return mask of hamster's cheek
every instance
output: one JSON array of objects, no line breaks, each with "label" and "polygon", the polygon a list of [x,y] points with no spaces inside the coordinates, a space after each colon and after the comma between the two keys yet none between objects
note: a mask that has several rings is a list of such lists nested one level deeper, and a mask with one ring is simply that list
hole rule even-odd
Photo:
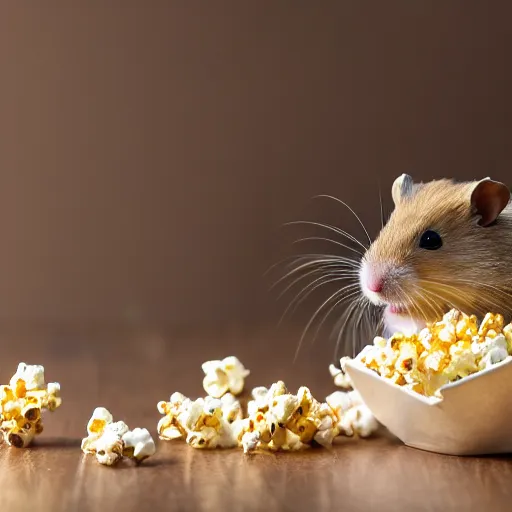
[{"label": "hamster's cheek", "polygon": [[418,332],[425,327],[425,323],[422,321],[414,319],[406,315],[390,313],[389,308],[386,308],[384,314],[385,336],[389,337],[395,333],[400,332],[406,335],[410,335]]}]

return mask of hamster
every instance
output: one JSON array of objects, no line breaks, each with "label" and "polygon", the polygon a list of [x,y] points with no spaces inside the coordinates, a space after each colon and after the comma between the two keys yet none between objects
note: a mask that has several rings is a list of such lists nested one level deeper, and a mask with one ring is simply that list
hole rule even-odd
[{"label": "hamster", "polygon": [[392,196],[395,207],[388,221],[364,255],[360,265],[359,279],[362,292],[372,303],[383,308],[384,335],[388,336],[395,332],[415,333],[427,323],[437,320],[449,309],[454,308],[479,316],[489,312],[501,313],[510,320],[512,313],[512,211],[510,190],[506,185],[488,178],[471,182],[456,182],[446,179],[416,184],[409,175],[404,174],[395,180],[392,187]]}]

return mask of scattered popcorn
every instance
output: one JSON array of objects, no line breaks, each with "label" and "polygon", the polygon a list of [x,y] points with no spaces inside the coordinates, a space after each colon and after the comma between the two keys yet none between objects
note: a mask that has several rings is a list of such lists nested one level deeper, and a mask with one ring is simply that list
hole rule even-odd
[{"label": "scattered popcorn", "polygon": [[337,391],[328,396],[326,399],[327,404],[332,408],[336,415],[338,422],[338,428],[343,434],[350,437],[354,435],[365,438],[373,434],[378,428],[379,424],[369,409],[363,402],[358,392],[354,390],[349,392],[343,392]]},{"label": "scattered popcorn", "polygon": [[350,378],[345,371],[345,366],[346,362],[351,360],[351,358],[347,356],[340,359],[340,367],[338,368],[332,364],[329,367],[329,371],[334,380],[334,384],[339,387],[343,389],[351,389],[353,386]]},{"label": "scattered popcorn", "polygon": [[44,373],[44,367],[40,365],[28,365],[20,362],[16,372],[10,380],[9,385],[0,386],[0,430],[4,442],[11,446],[22,448],[28,447],[36,436],[43,432],[42,411],[46,409],[52,412],[60,406],[62,401],[60,397],[60,385],[56,383],[45,384]]},{"label": "scattered popcorn", "polygon": [[118,462],[122,458],[124,446],[121,436],[119,436],[117,432],[111,430],[108,425],[94,444],[94,453],[98,462],[104,465],[111,466]]},{"label": "scattered popcorn", "polygon": [[44,368],[40,365],[28,365],[24,363],[19,363],[17,370],[11,379],[9,384],[11,388],[15,389],[19,381],[22,381],[24,387],[27,391],[40,390],[44,389],[45,385],[44,376]]},{"label": "scattered popcorn", "polygon": [[228,423],[232,423],[234,421],[243,417],[242,407],[239,401],[231,393],[227,393],[220,398],[221,399],[216,399],[209,396],[205,398],[205,406],[209,406],[210,409],[214,407],[220,408],[222,412],[222,416]]},{"label": "scattered popcorn", "polygon": [[91,454],[95,453],[95,449],[94,444],[101,436],[107,425],[113,423],[113,417],[107,409],[102,407],[97,407],[94,411],[87,425],[88,437],[83,439],[81,444],[82,452]]},{"label": "scattered popcorn", "polygon": [[136,428],[132,431],[129,431],[124,434],[122,438],[124,445],[123,455],[134,459],[139,463],[155,453],[156,449],[154,441],[148,430],[144,428]]},{"label": "scattered popcorn", "polygon": [[244,432],[242,438],[240,442],[243,448],[244,453],[248,453],[256,449],[261,438],[261,435],[259,431],[248,431]]},{"label": "scattered popcorn", "polygon": [[[245,417],[241,404],[235,396],[243,390],[243,380],[249,373],[234,356],[220,361],[211,361],[203,364],[203,370],[206,375],[203,384],[209,396],[193,400],[178,392],[173,393],[168,402],[162,401],[157,404],[157,409],[163,416],[158,423],[157,430],[161,440],[182,439],[194,449],[208,449],[241,447],[244,453],[259,451],[297,451],[316,446],[330,447],[337,436],[342,435],[368,437],[377,429],[377,422],[355,391],[332,393],[325,403],[317,401],[307,387],[301,386],[296,394],[290,393],[283,381],[277,381],[268,388],[263,386],[256,387],[252,390]],[[332,376],[343,375],[337,381],[348,389],[352,383],[345,373],[345,365],[349,358],[341,358],[339,369],[332,370]],[[410,351],[404,351],[399,366],[406,367]],[[393,351],[389,350],[388,358],[393,357]]]},{"label": "scattered popcorn", "polygon": [[200,398],[194,401],[183,416],[183,425],[187,431],[186,442],[193,447],[198,448],[230,448],[236,446],[237,442],[233,435],[229,422],[223,416],[222,405],[218,399],[215,404],[212,400]]},{"label": "scattered popcorn", "polygon": [[234,395],[238,395],[243,391],[245,379],[250,373],[235,356],[230,356],[220,360],[210,361],[203,363],[202,368],[205,375],[203,382],[203,386],[207,394],[215,398],[219,398],[228,392]]},{"label": "scattered popcorn", "polygon": [[174,393],[170,398],[170,402],[159,402],[157,406],[160,413],[165,415],[159,422],[157,428],[159,437],[164,440],[184,438],[189,445],[196,448],[230,448],[236,446],[237,442],[231,424],[241,420],[243,415],[241,405],[231,393],[226,394],[219,399],[209,396],[192,401],[180,393]]},{"label": "scattered popcorn", "polygon": [[128,425],[122,421],[114,422],[111,414],[105,407],[97,407],[94,411],[87,425],[88,436],[82,440],[81,447],[82,451],[87,454],[93,454],[101,465],[113,466],[124,457],[132,458],[138,464],[156,452],[155,444],[149,432],[145,429],[137,428],[130,432]]},{"label": "scattered popcorn", "polygon": [[160,438],[164,440],[171,440],[186,437],[187,433],[186,429],[182,426],[181,419],[183,415],[191,404],[191,400],[180,393],[176,392],[171,395],[169,402],[159,402],[157,406],[158,411],[165,416],[158,422],[157,430]]},{"label": "scattered popcorn", "polygon": [[[439,396],[439,389],[444,385],[485,369],[504,360],[512,355],[512,324],[504,326],[503,315],[487,313],[479,326],[476,316],[469,316],[453,308],[439,321],[428,325],[420,333],[409,336],[397,333],[387,340],[376,336],[373,344],[364,348],[355,359],[383,377],[398,385],[427,396]],[[364,414],[360,413],[359,417],[364,419]]]}]

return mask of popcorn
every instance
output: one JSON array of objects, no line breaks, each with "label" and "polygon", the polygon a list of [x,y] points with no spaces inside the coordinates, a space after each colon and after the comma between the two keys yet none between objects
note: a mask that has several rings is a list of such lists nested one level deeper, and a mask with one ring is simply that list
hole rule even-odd
[{"label": "popcorn", "polygon": [[139,463],[150,456],[152,456],[156,451],[155,443],[148,430],[144,428],[136,428],[132,431],[129,431],[124,434],[122,438],[124,445],[123,455],[133,458]]},{"label": "popcorn", "polygon": [[427,396],[439,395],[439,389],[446,384],[488,368],[512,355],[512,324],[504,326],[504,317],[499,314],[487,313],[479,326],[476,316],[469,316],[453,308],[439,321],[428,325],[420,333],[409,336],[397,333],[388,340],[376,337],[373,344],[364,348],[355,359],[380,375],[396,384]]},{"label": "popcorn", "polygon": [[327,404],[318,402],[307,387],[301,387],[295,396],[288,392],[283,382],[279,381],[268,389],[263,387],[255,388],[252,393],[253,399],[248,406],[249,418],[243,422],[237,434],[237,438],[245,453],[259,448],[274,451],[280,450],[287,451],[294,451],[304,449],[316,443],[326,447],[331,445],[334,439],[339,433],[338,423],[335,413]]},{"label": "popcorn", "polygon": [[334,380],[335,385],[344,389],[351,389],[353,386],[350,378],[345,371],[345,366],[346,362],[352,359],[349,357],[342,357],[340,360],[340,367],[338,368],[332,364],[329,367],[329,371]]},{"label": "popcorn", "polygon": [[94,411],[87,425],[88,436],[82,440],[81,447],[82,451],[86,454],[93,454],[99,463],[103,465],[112,466],[119,462],[124,456],[132,459],[138,464],[156,452],[155,444],[150,434],[146,429],[136,428],[130,432],[128,425],[122,421],[114,422],[112,415],[105,407],[97,407]]},{"label": "popcorn", "polygon": [[214,399],[210,397],[205,397],[205,404],[211,404],[210,407],[214,406],[220,408],[222,412],[222,416],[228,423],[232,423],[234,421],[243,417],[242,407],[239,401],[231,393],[227,393],[219,399]]},{"label": "popcorn", "polygon": [[346,393],[337,391],[333,393],[326,398],[327,403],[335,413],[338,420],[338,427],[341,433],[350,437],[354,435],[365,438],[371,436],[378,428],[379,424],[369,409],[363,402],[357,390]]},{"label": "popcorn", "polygon": [[118,462],[122,458],[123,454],[124,444],[121,437],[116,432],[109,429],[110,428],[106,428],[102,434],[96,441],[94,444],[94,453],[98,462],[104,465],[111,466]]},{"label": "popcorn", "polygon": [[159,402],[157,408],[160,413],[166,415],[158,422],[157,430],[160,438],[164,440],[171,440],[186,437],[187,433],[186,429],[181,425],[181,415],[185,413],[192,403],[190,399],[186,398],[183,394],[176,392],[171,395],[169,402]]},{"label": "popcorn", "polygon": [[11,388],[15,389],[21,380],[26,391],[42,390],[45,386],[44,377],[44,368],[40,365],[28,365],[24,363],[19,363],[17,370],[11,379],[9,384]]},{"label": "popcorn", "polygon": [[249,417],[257,412],[267,412],[270,404],[275,397],[287,394],[287,390],[283,381],[279,381],[275,383],[268,389],[262,386],[254,388],[252,391],[253,400],[249,401],[247,406]]},{"label": "popcorn", "polygon": [[174,393],[170,398],[170,402],[160,402],[157,406],[160,413],[166,415],[159,421],[157,429],[160,439],[168,440],[184,438],[191,447],[204,449],[211,448],[230,448],[237,445],[237,440],[230,425],[242,419],[242,409],[240,404],[233,395],[228,393],[219,399],[209,396],[192,401],[180,393]]},{"label": "popcorn", "polygon": [[[324,404],[314,398],[309,388],[301,386],[296,394],[289,392],[283,381],[277,381],[269,387],[259,386],[252,390],[245,417],[236,395],[243,389],[243,378],[249,374],[236,357],[210,362],[202,364],[205,375],[203,385],[209,396],[193,400],[178,392],[172,394],[168,402],[162,401],[157,404],[157,409],[163,416],[158,423],[157,430],[161,440],[183,439],[190,446],[197,449],[208,449],[240,447],[246,454],[257,451],[299,451],[316,445],[331,447],[336,437],[343,434],[367,437],[377,429],[377,422],[354,390],[348,393],[333,394]],[[403,338],[398,338],[391,342],[384,339],[375,341],[375,347],[382,349],[382,354],[373,354],[367,350],[369,358],[374,356],[373,363],[378,368],[389,365],[390,372],[402,379],[417,366],[418,352],[416,344],[404,345],[401,350],[401,356],[395,354],[395,344]],[[349,358],[341,358],[340,369],[331,366],[331,373],[340,386],[351,387],[350,379],[345,373],[345,365]],[[414,362],[408,361],[413,356]],[[395,370],[395,363],[399,371]]]},{"label": "popcorn", "polygon": [[474,341],[471,345],[472,352],[476,357],[480,359],[478,363],[478,369],[480,370],[485,369],[496,363],[503,361],[509,355],[507,341],[504,335],[500,333],[491,338],[487,337],[484,341],[480,342]]},{"label": "popcorn", "polygon": [[231,356],[220,360],[209,361],[202,364],[202,368],[205,375],[203,382],[203,386],[207,394],[215,398],[219,398],[229,392],[234,395],[238,395],[243,391],[245,379],[250,373],[235,356]]},{"label": "popcorn", "polygon": [[21,448],[28,447],[36,436],[43,432],[42,411],[46,409],[52,412],[60,406],[62,401],[60,397],[60,385],[56,383],[51,383],[46,386],[44,376],[44,367],[40,365],[28,365],[20,362],[16,372],[10,380],[9,385],[0,386],[0,431],[4,442],[11,446]]},{"label": "popcorn", "polygon": [[243,448],[244,454],[249,452],[255,450],[261,438],[260,432],[256,431],[250,431],[244,433],[241,440],[241,444]]},{"label": "popcorn", "polygon": [[236,446],[237,442],[233,435],[229,422],[224,418],[221,403],[214,405],[210,401],[199,398],[189,407],[183,418],[183,425],[187,431],[186,443],[196,448],[230,448]]}]

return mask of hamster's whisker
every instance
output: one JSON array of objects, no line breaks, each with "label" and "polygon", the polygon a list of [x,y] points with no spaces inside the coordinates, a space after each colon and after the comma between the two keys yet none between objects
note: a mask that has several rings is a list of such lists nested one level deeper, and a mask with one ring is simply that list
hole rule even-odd
[{"label": "hamster's whisker", "polygon": [[376,326],[375,329],[375,335],[380,335],[381,337],[384,333],[384,329],[385,325],[384,318],[381,312],[378,308],[374,307],[367,301],[369,304],[369,308],[372,313],[373,320]]},{"label": "hamster's whisker", "polygon": [[[327,304],[332,300],[337,298],[341,294],[345,291],[350,289],[355,286],[359,286],[357,283],[352,285],[348,285],[332,294],[328,299],[321,304],[321,305],[315,312],[307,324],[302,334],[294,356],[293,362],[297,361],[296,360],[306,334],[311,326],[318,315]],[[350,292],[355,294],[356,292]],[[348,294],[350,297],[350,293]]]},{"label": "hamster's whisker", "polygon": [[[296,259],[298,260],[305,259],[309,259],[313,261],[322,262],[342,262],[355,268],[360,268],[361,260],[342,256],[333,254],[309,254],[305,256],[297,256]],[[291,263],[287,266],[290,266],[294,263]]]},{"label": "hamster's whisker", "polygon": [[323,285],[340,280],[347,279],[343,276],[338,276],[337,274],[330,272],[326,272],[321,276],[313,280],[306,285],[297,292],[294,297],[291,301],[283,314],[284,317],[289,310],[296,303],[297,303],[292,312],[293,313],[298,306],[312,293],[317,289]]},{"label": "hamster's whisker", "polygon": [[[439,318],[444,315],[445,311],[433,299],[439,299],[444,303],[452,304],[447,298],[432,292],[425,287],[413,285],[413,288],[419,292],[418,294],[419,298],[413,301],[416,310],[420,315],[421,318],[427,323]],[[432,315],[427,314],[430,311]],[[424,308],[427,308],[426,313]]]},{"label": "hamster's whisker", "polygon": [[363,229],[368,239],[370,246],[372,242],[372,240],[364,224],[360,218],[350,206],[346,203],[338,198],[335,197],[330,195],[320,194],[322,195],[318,195],[314,197],[317,198],[326,198],[331,199],[341,204],[351,211],[350,212],[356,217],[356,218]]},{"label": "hamster's whisker", "polygon": [[280,265],[289,261],[289,263],[284,268],[288,268],[294,264],[302,260],[316,260],[312,262],[314,263],[316,261],[339,261],[354,262],[354,264],[359,264],[359,260],[355,260],[351,258],[343,257],[338,255],[332,254],[327,254],[313,253],[311,254],[291,255],[273,264],[263,273],[263,278],[267,275],[273,270]]},{"label": "hamster's whisker", "polygon": [[354,323],[354,327],[351,332],[352,344],[352,357],[356,357],[358,342],[358,338],[362,333],[359,332],[359,327],[362,321],[364,314],[366,310],[366,301],[359,301],[363,303],[359,305],[359,313],[357,319]]},{"label": "hamster's whisker", "polygon": [[316,329],[314,337],[312,344],[313,344],[321,329],[321,328],[332,311],[337,307],[341,305],[349,300],[351,300],[350,304],[349,304],[348,308],[352,307],[357,300],[361,296],[360,291],[356,288],[352,288],[351,291],[347,290],[348,293],[339,299],[327,313]]},{"label": "hamster's whisker", "polygon": [[[344,322],[339,330],[337,337],[334,354],[335,361],[338,359],[340,344],[342,338],[345,333],[345,330],[349,321],[351,321],[353,315],[358,305],[360,305],[362,298],[361,294],[359,294],[359,298],[352,301],[351,303],[345,311],[344,316],[343,314],[342,319],[345,318]],[[355,353],[352,353],[352,357],[355,357]]]},{"label": "hamster's whisker", "polygon": [[311,345],[313,345],[317,338],[322,327],[325,323],[333,311],[343,302],[348,298],[355,296],[360,293],[357,289],[349,295],[337,300],[329,309],[317,326],[314,335],[312,339]]},{"label": "hamster's whisker", "polygon": [[[426,295],[428,292],[427,288],[412,284],[413,288],[417,293],[420,298],[415,301],[417,305],[419,303],[426,302],[425,306],[433,313],[433,318],[438,317],[440,313],[443,314],[442,308],[436,304],[434,300]],[[422,309],[423,316],[423,320],[428,323],[429,319]],[[442,298],[442,300],[444,303],[446,299]]]},{"label": "hamster's whisker", "polygon": [[502,289],[496,287],[487,283],[477,282],[466,279],[456,278],[453,282],[457,283],[461,283],[470,284],[475,288],[484,287],[489,289],[489,294],[491,290],[498,294],[498,296],[505,296],[512,299],[512,294]]},{"label": "hamster's whisker", "polygon": [[[307,225],[325,228],[347,238],[361,247],[365,251],[369,248],[363,244],[357,239],[352,235],[345,231],[341,229],[331,225],[314,221],[309,221],[299,220],[297,221],[291,221],[284,224],[285,226],[298,225]],[[362,252],[354,248],[349,249],[357,253],[362,256],[364,255]]]},{"label": "hamster's whisker", "polygon": [[[427,286],[421,286],[421,292],[429,295],[434,299],[441,301],[446,306],[451,308],[460,309],[460,304],[468,306],[470,305],[469,301],[465,301],[464,297],[456,294],[446,285],[447,290],[442,290],[442,294],[439,289],[445,285],[443,283],[439,283],[432,281],[426,280],[422,280],[422,283],[426,283],[435,284],[436,290],[431,289]],[[439,305],[441,316],[448,311],[444,310]],[[459,306],[458,306],[449,298],[455,299],[456,302],[458,302]],[[435,319],[439,316],[437,312],[435,312]]]},{"label": "hamster's whisker", "polygon": [[298,283],[308,277],[313,276],[317,274],[321,274],[335,276],[342,276],[346,275],[356,278],[358,274],[352,271],[337,267],[327,268],[322,267],[320,268],[311,270],[300,276],[292,280],[292,282],[285,287],[278,296],[277,299],[278,300],[284,295],[292,288]]},{"label": "hamster's whisker", "polygon": [[369,301],[364,301],[363,307],[365,308],[365,313],[364,317],[365,321],[365,334],[364,339],[373,339],[377,334],[376,329],[377,331],[377,323],[374,316],[374,309]]},{"label": "hamster's whisker", "polygon": [[[348,278],[344,276],[340,277],[334,277],[329,274],[317,279],[303,288],[292,300],[286,308],[279,321],[278,326],[280,325],[290,310],[292,315],[296,310],[314,291],[323,286],[338,281],[342,281]],[[355,287],[360,285],[357,283],[348,284],[340,290],[343,291],[347,287]]]},{"label": "hamster's whisker", "polygon": [[[478,297],[473,296],[469,301],[464,294],[457,293],[459,289],[456,287],[448,285],[445,283],[441,283],[436,281],[435,284],[437,288],[448,288],[448,290],[444,290],[443,295],[437,294],[440,299],[445,301],[453,308],[460,310],[469,314],[485,315],[489,308],[488,304],[491,304],[500,310],[499,305],[493,301],[493,297],[486,294],[484,290],[479,290]],[[454,302],[450,302],[445,295],[453,298]],[[431,294],[435,292],[430,291]]]},{"label": "hamster's whisker", "polygon": [[[460,287],[450,285],[437,281],[432,281],[422,280],[425,282],[429,282],[436,285],[436,287],[448,289],[447,293],[451,296],[454,297],[455,303],[463,305],[457,309],[467,308],[470,315],[472,313],[471,309],[476,309],[485,313],[485,308],[474,303],[467,299],[465,295],[460,293]],[[485,300],[491,305],[497,308],[499,312],[503,307],[494,301],[496,297],[488,293],[484,290],[478,288],[480,283],[475,286],[475,282],[468,281],[474,288],[478,290],[478,303],[480,304]],[[455,280],[452,282],[463,282],[460,280]]]},{"label": "hamster's whisker", "polygon": [[[443,315],[448,311],[443,310],[441,306],[437,305],[434,301],[434,299],[438,299],[452,308],[457,309],[455,305],[445,296],[443,296],[438,293],[433,291],[426,287],[422,287],[424,288],[419,288],[421,294],[426,294],[422,296],[426,300],[436,308],[433,307],[434,317],[437,318]],[[427,297],[430,296],[431,298]]]},{"label": "hamster's whisker", "polygon": [[405,297],[405,303],[411,306],[413,310],[417,312],[420,318],[426,321],[426,317],[424,311],[418,304],[416,300],[400,286],[398,286],[399,290],[400,290],[399,295],[401,295],[401,297]]},{"label": "hamster's whisker", "polygon": [[[433,299],[440,299],[444,302],[448,302],[446,299],[439,296],[430,292],[428,289],[424,288],[415,287],[421,295],[422,300],[426,301],[429,308],[433,314],[432,318],[437,318],[441,316],[445,313],[440,306],[439,307]],[[426,323],[430,320],[425,317],[424,319]]]},{"label": "hamster's whisker", "polygon": [[[293,276],[302,270],[307,269],[306,276],[310,273],[320,270],[328,270],[332,269],[345,270],[346,273],[356,275],[357,271],[350,265],[349,266],[346,262],[322,261],[317,260],[317,261],[302,264],[295,268],[291,270],[286,274],[277,280],[270,288],[271,291],[279,284],[289,278]],[[311,271],[311,266],[313,268]]]},{"label": "hamster's whisker", "polygon": [[306,237],[298,239],[291,243],[293,244],[297,244],[310,241],[323,241],[331,243],[347,249],[350,250],[354,250],[353,248],[347,245],[329,238],[321,237]]}]

